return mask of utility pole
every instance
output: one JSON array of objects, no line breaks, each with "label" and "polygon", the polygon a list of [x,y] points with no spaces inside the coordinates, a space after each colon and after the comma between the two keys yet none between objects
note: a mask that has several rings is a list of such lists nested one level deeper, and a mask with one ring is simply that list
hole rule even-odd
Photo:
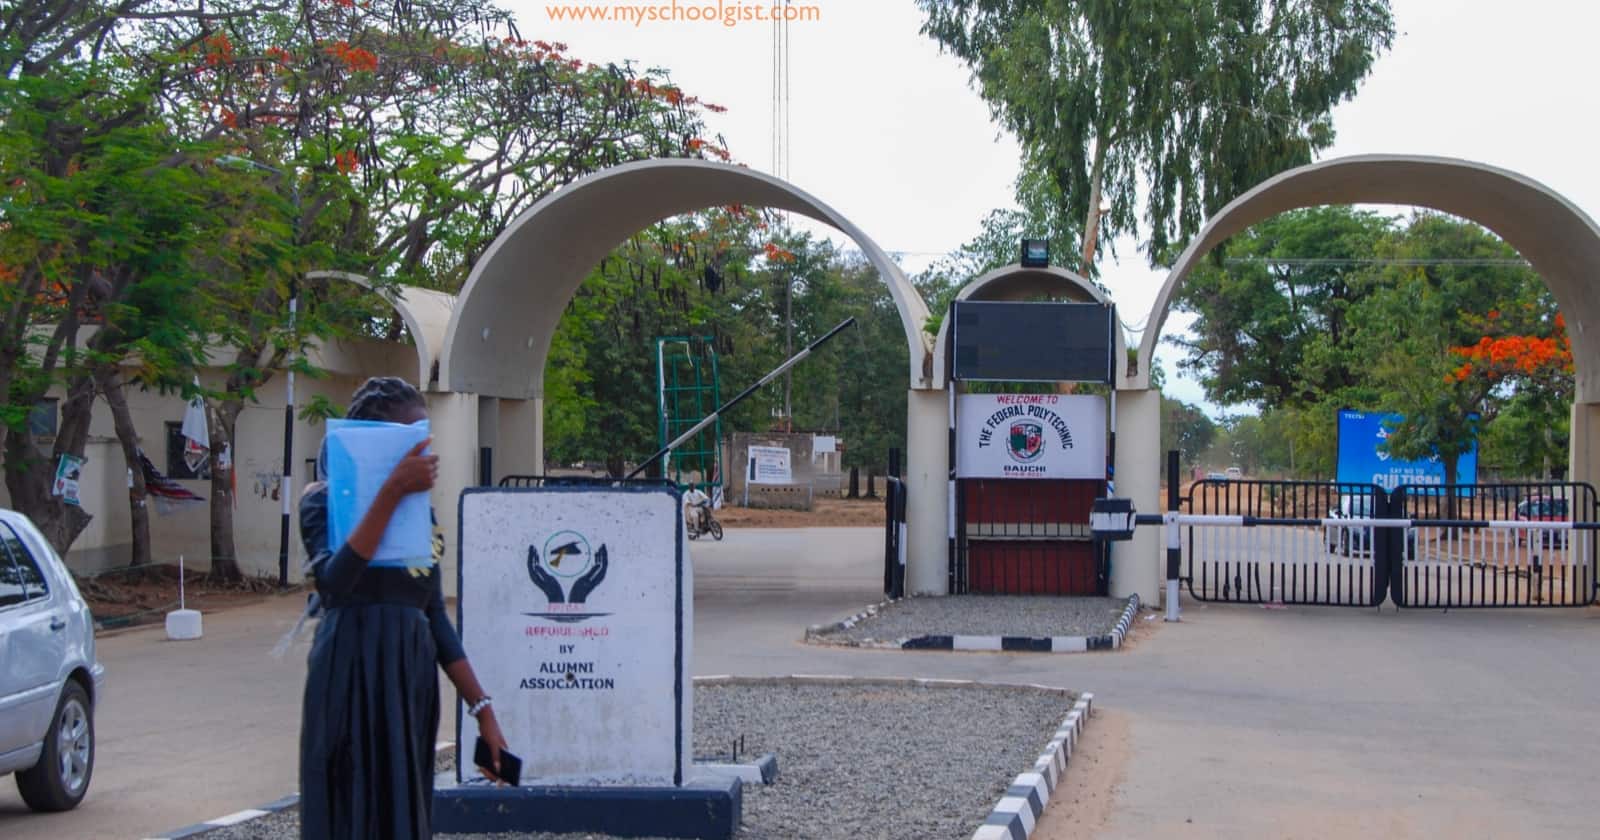
[{"label": "utility pole", "polygon": [[[293,486],[292,462],[293,454],[293,430],[295,410],[295,376],[292,352],[286,365],[286,403],[284,412],[283,463],[280,485],[281,511],[278,586],[287,589],[289,563]],[[292,245],[297,246],[300,232],[302,205],[298,184],[283,170],[251,159],[227,154],[217,160],[222,163],[247,166],[275,174],[288,182],[291,192],[294,215],[292,222]],[[298,274],[291,274],[288,291],[288,327],[291,338],[291,348],[297,346]]]},{"label": "utility pole", "polygon": [[[792,288],[793,278],[785,273],[784,279],[785,321],[785,352],[786,358],[793,355],[792,340]],[[792,432],[792,384],[791,373],[785,371],[784,400],[784,410],[785,432]]]}]

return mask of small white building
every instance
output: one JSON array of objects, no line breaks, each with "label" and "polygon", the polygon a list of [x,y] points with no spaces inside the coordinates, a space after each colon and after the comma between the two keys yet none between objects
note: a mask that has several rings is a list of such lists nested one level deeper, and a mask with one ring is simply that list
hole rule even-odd
[{"label": "small white building", "polygon": [[[431,404],[440,398],[434,370],[455,299],[452,295],[405,287],[393,303],[408,328],[405,341],[343,340],[313,346],[308,361],[324,375],[296,377],[296,404],[303,407],[318,395],[342,407],[359,383],[371,376],[401,376],[425,391]],[[243,574],[277,577],[280,542],[285,375],[280,372],[258,391],[258,402],[248,403],[238,417],[232,454],[235,551]],[[145,391],[130,385],[126,392],[142,450],[159,471],[206,499],[206,503],[165,507],[149,499],[152,557],[158,563],[175,563],[181,554],[190,568],[206,569],[210,562],[210,503],[213,487],[208,475],[195,475],[184,462],[181,426],[188,405],[179,395]],[[96,400],[79,485],[80,504],[93,518],[65,558],[74,572],[87,573],[130,563],[132,541],[128,489],[131,477],[104,398]],[[292,505],[315,474],[315,461],[324,432],[324,424],[296,419],[294,433]],[[35,410],[36,431],[54,433],[63,393],[53,393]],[[298,581],[303,557],[296,517],[292,517],[290,576]],[[453,514],[440,501],[457,496],[459,485],[447,497],[441,488],[435,501],[441,523],[453,543]],[[470,451],[449,444],[453,429],[435,422],[436,450],[447,453]],[[205,388],[220,390],[227,373],[219,367],[201,371],[199,379]],[[6,488],[0,483],[0,506],[11,506]],[[227,358],[227,349],[211,353],[213,359]],[[363,285],[359,276],[338,275]],[[450,470],[460,485],[461,469]]]}]

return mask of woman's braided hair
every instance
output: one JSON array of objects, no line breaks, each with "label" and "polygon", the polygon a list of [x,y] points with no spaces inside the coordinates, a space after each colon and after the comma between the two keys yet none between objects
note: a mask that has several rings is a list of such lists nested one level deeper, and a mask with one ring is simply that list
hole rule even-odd
[{"label": "woman's braided hair", "polygon": [[352,420],[391,421],[398,417],[402,409],[415,406],[427,406],[423,395],[407,381],[398,377],[375,377],[367,379],[352,395],[345,417]]}]

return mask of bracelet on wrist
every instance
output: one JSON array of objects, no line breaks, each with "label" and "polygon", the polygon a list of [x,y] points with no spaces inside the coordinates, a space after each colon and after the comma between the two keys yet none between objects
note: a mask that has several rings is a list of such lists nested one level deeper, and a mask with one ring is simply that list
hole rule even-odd
[{"label": "bracelet on wrist", "polygon": [[475,702],[471,704],[467,710],[469,715],[475,718],[479,716],[481,712],[492,706],[492,698],[486,695]]}]

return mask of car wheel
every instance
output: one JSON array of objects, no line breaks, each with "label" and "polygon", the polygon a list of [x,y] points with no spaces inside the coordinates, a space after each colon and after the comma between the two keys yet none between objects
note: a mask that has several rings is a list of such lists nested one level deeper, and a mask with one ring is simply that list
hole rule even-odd
[{"label": "car wheel", "polygon": [[39,762],[34,767],[16,774],[16,784],[22,797],[29,807],[37,811],[65,811],[76,807],[86,794],[93,771],[95,744],[91,706],[85,689],[75,680],[68,680],[63,690],[50,726],[46,734]]}]

